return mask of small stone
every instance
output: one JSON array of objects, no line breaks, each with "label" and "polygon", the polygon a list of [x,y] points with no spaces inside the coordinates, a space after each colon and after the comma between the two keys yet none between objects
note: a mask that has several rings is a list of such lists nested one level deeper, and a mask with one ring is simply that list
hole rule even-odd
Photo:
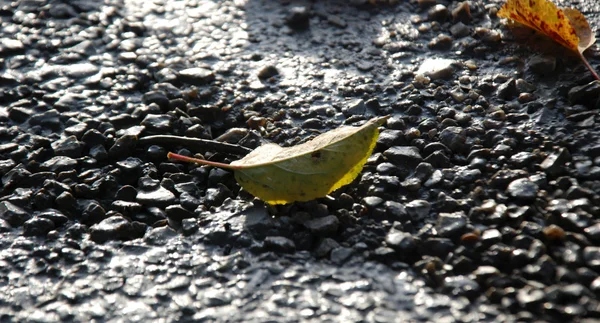
[{"label": "small stone", "polygon": [[123,159],[130,155],[134,151],[137,144],[137,136],[130,134],[126,134],[119,138],[112,147],[108,151],[110,158],[118,160]]},{"label": "small stone", "polygon": [[450,31],[453,37],[458,39],[467,36],[471,33],[470,28],[463,23],[462,22],[458,22],[450,28]]},{"label": "small stone", "polygon": [[207,189],[205,196],[205,201],[208,206],[218,206],[222,204],[226,199],[232,196],[232,192],[228,187],[221,183],[218,183],[216,188],[211,188]]},{"label": "small stone", "polygon": [[316,218],[305,223],[305,227],[309,229],[313,233],[322,236],[327,236],[335,234],[337,232],[339,225],[339,220],[336,216],[330,215],[320,218]]},{"label": "small stone", "polygon": [[278,70],[275,66],[271,65],[267,65],[260,70],[258,74],[258,78],[262,80],[268,79],[272,77],[279,75],[279,71]]},{"label": "small stone", "polygon": [[409,233],[404,232],[395,230],[391,230],[386,236],[385,240],[387,245],[402,254],[406,255],[412,252],[416,249],[416,242],[412,235]]},{"label": "small stone", "polygon": [[136,198],[136,201],[141,204],[146,206],[150,206],[165,207],[174,203],[176,199],[175,195],[170,191],[160,186],[156,190],[146,191],[138,191]]},{"label": "small stone", "polygon": [[156,104],[164,111],[169,108],[169,100],[165,93],[161,91],[149,91],[151,92],[146,92],[142,97],[142,102],[147,105],[151,105],[149,104],[154,103]]},{"label": "small stone", "polygon": [[552,224],[543,229],[543,232],[546,238],[551,241],[558,241],[564,239],[565,235],[566,235],[564,230],[560,227],[556,225]]},{"label": "small stone", "polygon": [[510,79],[504,83],[499,86],[496,93],[499,98],[509,101],[515,98],[519,95],[518,91],[516,87],[516,83],[515,79]]},{"label": "small stone", "polygon": [[438,234],[443,237],[447,237],[451,238],[453,237],[457,237],[463,234],[466,228],[467,222],[467,218],[464,212],[456,212],[454,213],[440,213],[438,218],[437,225]]},{"label": "small stone", "polygon": [[170,115],[164,114],[149,114],[142,120],[141,125],[146,127],[148,131],[154,131],[152,132],[162,133],[169,132],[172,127],[173,119]]},{"label": "small stone", "polygon": [[585,248],[583,252],[583,256],[584,260],[589,267],[594,270],[598,271],[600,268],[600,247],[592,246],[585,247]]},{"label": "small stone", "polygon": [[358,99],[352,101],[348,103],[347,108],[343,111],[346,116],[357,115],[365,115],[366,111],[366,106],[363,99]]},{"label": "small stone", "polygon": [[439,135],[440,140],[446,147],[450,148],[453,152],[458,152],[462,151],[465,147],[466,139],[466,132],[463,128],[454,126],[450,126],[442,130]]},{"label": "small stone", "polygon": [[455,297],[459,297],[463,296],[468,298],[473,299],[478,296],[480,292],[480,288],[478,283],[472,279],[461,275],[462,276],[447,277],[444,279],[444,283],[443,290],[451,295]]},{"label": "small stone", "polygon": [[501,41],[501,36],[499,32],[498,31],[483,27],[477,27],[475,30],[475,36],[480,39],[485,43],[497,43]]},{"label": "small stone", "polygon": [[338,15],[330,14],[331,15],[327,15],[327,21],[332,25],[339,28],[343,28],[342,29],[347,27],[347,23],[342,17]]},{"label": "small stone", "polygon": [[102,243],[111,240],[131,240],[143,237],[146,229],[144,224],[137,222],[132,223],[120,215],[116,215],[105,219],[99,223],[90,227],[90,237],[94,242]]},{"label": "small stone", "polygon": [[419,221],[424,219],[429,216],[429,213],[431,209],[431,205],[428,201],[424,200],[413,200],[405,205],[406,211],[413,221]]},{"label": "small stone", "polygon": [[244,211],[243,214],[245,218],[243,223],[246,230],[254,236],[260,239],[265,237],[267,233],[271,231],[271,230],[275,225],[274,221],[267,211],[265,207],[254,207]]},{"label": "small stone", "polygon": [[194,85],[205,85],[211,83],[215,78],[214,72],[208,69],[204,68],[196,67],[198,68],[191,68],[182,70],[178,74],[178,78],[181,82]]},{"label": "small stone", "polygon": [[415,166],[422,161],[422,158],[419,151],[418,147],[408,146],[395,146],[388,149],[383,153],[385,157],[389,159],[392,163],[396,164],[405,165],[413,165]]},{"label": "small stone", "polygon": [[520,199],[525,200],[532,200],[536,198],[538,193],[538,186],[527,178],[522,178],[513,181],[508,185],[507,192],[510,196]]},{"label": "small stone", "polygon": [[103,145],[106,141],[106,136],[95,129],[88,129],[83,135],[81,139],[82,142],[89,146],[99,145]]},{"label": "small stone", "polygon": [[61,172],[66,171],[74,170],[78,164],[77,160],[70,157],[64,156],[55,156],[40,165],[41,170],[46,170],[57,173]]},{"label": "small stone", "polygon": [[20,207],[17,206],[10,202],[6,201],[2,201],[0,204],[0,218],[8,222],[11,226],[16,227],[22,225],[23,223],[31,218],[31,215],[26,211]]},{"label": "small stone", "polygon": [[169,240],[173,238],[178,236],[177,232],[171,228],[167,226],[162,226],[164,227],[159,227],[148,230],[144,236],[144,241],[150,245],[161,246],[165,246]]},{"label": "small stone", "polygon": [[453,39],[449,36],[444,34],[440,34],[433,39],[428,43],[428,47],[431,49],[438,50],[447,50],[451,48]]},{"label": "small stone", "polygon": [[78,63],[62,66],[61,65],[61,70],[69,77],[78,79],[87,77],[95,74],[99,72],[99,68],[97,66],[90,63]]},{"label": "small stone", "polygon": [[332,250],[330,256],[330,260],[335,264],[340,265],[344,263],[353,253],[353,249],[345,247],[339,247]]},{"label": "small stone", "polygon": [[600,241],[600,223],[597,223],[584,229],[584,231],[589,238],[595,241]]},{"label": "small stone", "polygon": [[423,61],[415,73],[417,75],[423,75],[428,77],[432,80],[447,79],[451,78],[455,70],[453,66],[456,62],[455,60],[440,58],[433,58],[435,59],[428,58]]},{"label": "small stone", "polygon": [[166,207],[165,211],[167,215],[168,218],[177,222],[180,222],[185,219],[192,218],[194,217],[194,213],[191,212],[186,209],[180,205],[176,204],[177,205],[170,205]]},{"label": "small stone", "polygon": [[516,297],[517,301],[525,308],[530,308],[533,306],[543,303],[545,297],[545,293],[541,290],[532,288],[532,287],[527,286],[518,290]]},{"label": "small stone", "polygon": [[95,145],[91,147],[90,146],[89,153],[88,151],[89,156],[97,160],[98,161],[103,161],[107,159],[108,157],[108,153],[103,145]]},{"label": "small stone", "polygon": [[590,106],[596,106],[600,97],[600,81],[596,80],[581,86],[574,87],[569,90],[568,95],[569,101],[573,104],[581,103]]},{"label": "small stone", "polygon": [[453,9],[451,13],[453,18],[453,21],[457,21],[461,22],[468,23],[472,20],[471,10],[470,9],[469,3],[468,1],[465,1],[461,2]]},{"label": "small stone", "polygon": [[184,235],[188,236],[194,234],[199,228],[197,219],[193,218],[185,218],[187,219],[183,219],[181,225],[181,229]]},{"label": "small stone", "polygon": [[129,185],[124,185],[117,191],[115,197],[117,200],[130,201],[135,201],[136,195],[137,195],[137,191],[133,186]]},{"label": "small stone", "polygon": [[428,20],[431,21],[435,21],[442,22],[448,19],[450,13],[447,7],[441,4],[437,4],[429,9],[427,14],[428,16]]},{"label": "small stone", "polygon": [[300,30],[309,29],[310,17],[308,9],[304,6],[295,6],[290,9],[285,19],[285,23],[291,28],[296,30]]},{"label": "small stone", "polygon": [[278,252],[289,253],[294,252],[296,248],[295,243],[291,240],[285,237],[279,236],[269,236],[264,239],[265,247],[271,250]]},{"label": "small stone", "polygon": [[571,158],[569,152],[564,148],[560,148],[559,151],[550,155],[540,164],[540,168],[548,174],[554,176],[559,174],[563,171],[563,167],[566,162],[570,161]]},{"label": "small stone", "polygon": [[549,75],[553,73],[556,68],[556,57],[549,55],[535,55],[528,60],[527,65],[530,70],[539,75]]},{"label": "small stone", "polygon": [[49,232],[55,228],[55,224],[49,219],[40,217],[34,217],[24,222],[23,227],[23,234],[26,236],[45,236]]},{"label": "small stone", "polygon": [[25,45],[19,40],[12,38],[1,38],[0,41],[0,55],[4,56],[5,55],[7,54],[20,52],[24,50],[25,49]]},{"label": "small stone", "polygon": [[83,145],[79,142],[75,136],[70,136],[68,137],[59,139],[51,144],[52,148],[57,156],[65,156],[73,158],[77,158],[81,157],[83,149]]},{"label": "small stone", "polygon": [[327,257],[333,249],[339,247],[339,243],[336,241],[330,238],[324,238],[319,244],[316,250],[315,251],[316,256],[320,258]]},{"label": "small stone", "polygon": [[408,214],[404,205],[398,202],[392,201],[386,201],[384,204],[386,212],[386,214],[391,221],[396,221],[405,222],[411,219],[409,218]]}]

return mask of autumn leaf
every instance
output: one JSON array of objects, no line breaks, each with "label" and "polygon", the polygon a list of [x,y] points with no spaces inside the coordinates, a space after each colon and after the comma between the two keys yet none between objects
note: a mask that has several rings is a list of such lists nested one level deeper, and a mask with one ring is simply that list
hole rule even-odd
[{"label": "autumn leaf", "polygon": [[307,142],[296,146],[283,148],[275,144],[267,144],[257,148],[243,158],[230,164],[226,164],[192,158],[180,155],[169,153],[168,157],[177,160],[214,166],[233,170],[237,181],[247,191],[270,204],[283,204],[299,201],[307,201],[322,197],[341,187],[350,183],[358,176],[375,146],[379,133],[378,127],[383,124],[388,117],[378,117],[370,120],[360,127],[343,126],[322,134]]},{"label": "autumn leaf", "polygon": [[598,75],[587,61],[583,55],[584,51],[594,44],[596,40],[593,32],[589,24],[581,12],[573,8],[560,9],[553,2],[546,0],[508,0],[497,13],[498,17],[510,19],[527,26],[548,36],[560,44],[578,53],[580,57],[588,68],[597,79],[600,79]]}]

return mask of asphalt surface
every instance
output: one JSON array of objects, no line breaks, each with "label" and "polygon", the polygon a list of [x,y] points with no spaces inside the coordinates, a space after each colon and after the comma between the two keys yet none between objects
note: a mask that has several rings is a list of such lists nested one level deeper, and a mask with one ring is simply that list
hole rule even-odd
[{"label": "asphalt surface", "polygon": [[[575,54],[526,28],[508,28],[496,15],[502,1],[173,1],[63,1],[25,0],[0,2],[0,312],[0,322],[137,322],[141,321],[290,322],[307,321],[364,322],[597,322],[600,318],[600,116],[600,87]],[[227,163],[240,158],[239,153],[268,141],[285,146],[295,145],[341,125],[362,125],[367,118],[389,115],[372,156],[355,182],[319,200],[270,207],[241,189],[230,172],[210,167],[171,162],[165,157],[168,151]],[[558,4],[580,8],[594,30],[600,21],[600,3],[593,1],[563,1]],[[245,147],[232,150],[165,139],[165,134],[213,140]],[[600,66],[600,54],[595,45],[585,53],[593,67]]]}]

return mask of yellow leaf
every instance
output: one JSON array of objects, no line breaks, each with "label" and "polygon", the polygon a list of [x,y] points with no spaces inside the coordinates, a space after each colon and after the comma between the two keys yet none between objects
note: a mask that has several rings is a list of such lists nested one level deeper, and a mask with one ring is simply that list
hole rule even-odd
[{"label": "yellow leaf", "polygon": [[324,196],[341,187],[350,183],[358,176],[376,144],[379,133],[378,127],[384,123],[387,117],[370,119],[366,124],[360,127],[344,126],[322,134],[307,142],[296,146],[283,148],[275,144],[268,144],[259,147],[240,160],[234,161],[229,165],[202,160],[169,153],[169,157],[177,160],[200,163],[225,168],[232,169],[239,184],[247,191],[270,204],[283,204],[299,201],[307,201]]},{"label": "yellow leaf", "polygon": [[577,9],[560,9],[553,2],[546,0],[508,0],[497,13],[498,17],[508,18],[543,33],[562,45],[570,49],[581,53],[594,44],[595,40],[594,34],[584,16]]}]

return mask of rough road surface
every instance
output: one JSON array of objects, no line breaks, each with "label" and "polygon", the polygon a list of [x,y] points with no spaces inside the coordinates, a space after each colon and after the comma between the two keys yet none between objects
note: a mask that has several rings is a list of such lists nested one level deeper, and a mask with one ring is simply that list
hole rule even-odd
[{"label": "rough road surface", "polygon": [[[26,0],[0,3],[0,322],[108,321],[113,322],[186,321],[296,322],[301,321],[431,322],[596,321],[600,319],[600,100],[600,87],[576,55],[540,35],[523,28],[508,29],[496,16],[502,1],[412,1],[136,0],[70,1]],[[240,189],[229,171],[167,161],[168,150],[227,163],[240,157],[222,151],[149,139],[152,135],[173,135],[220,140],[253,149],[266,140],[288,147],[343,124],[359,125],[372,116],[391,115],[363,172],[355,182],[319,200],[270,208]],[[581,0],[558,3],[580,9],[594,27],[600,24],[600,3]],[[585,54],[594,67],[600,66],[600,54],[595,46]]]}]

